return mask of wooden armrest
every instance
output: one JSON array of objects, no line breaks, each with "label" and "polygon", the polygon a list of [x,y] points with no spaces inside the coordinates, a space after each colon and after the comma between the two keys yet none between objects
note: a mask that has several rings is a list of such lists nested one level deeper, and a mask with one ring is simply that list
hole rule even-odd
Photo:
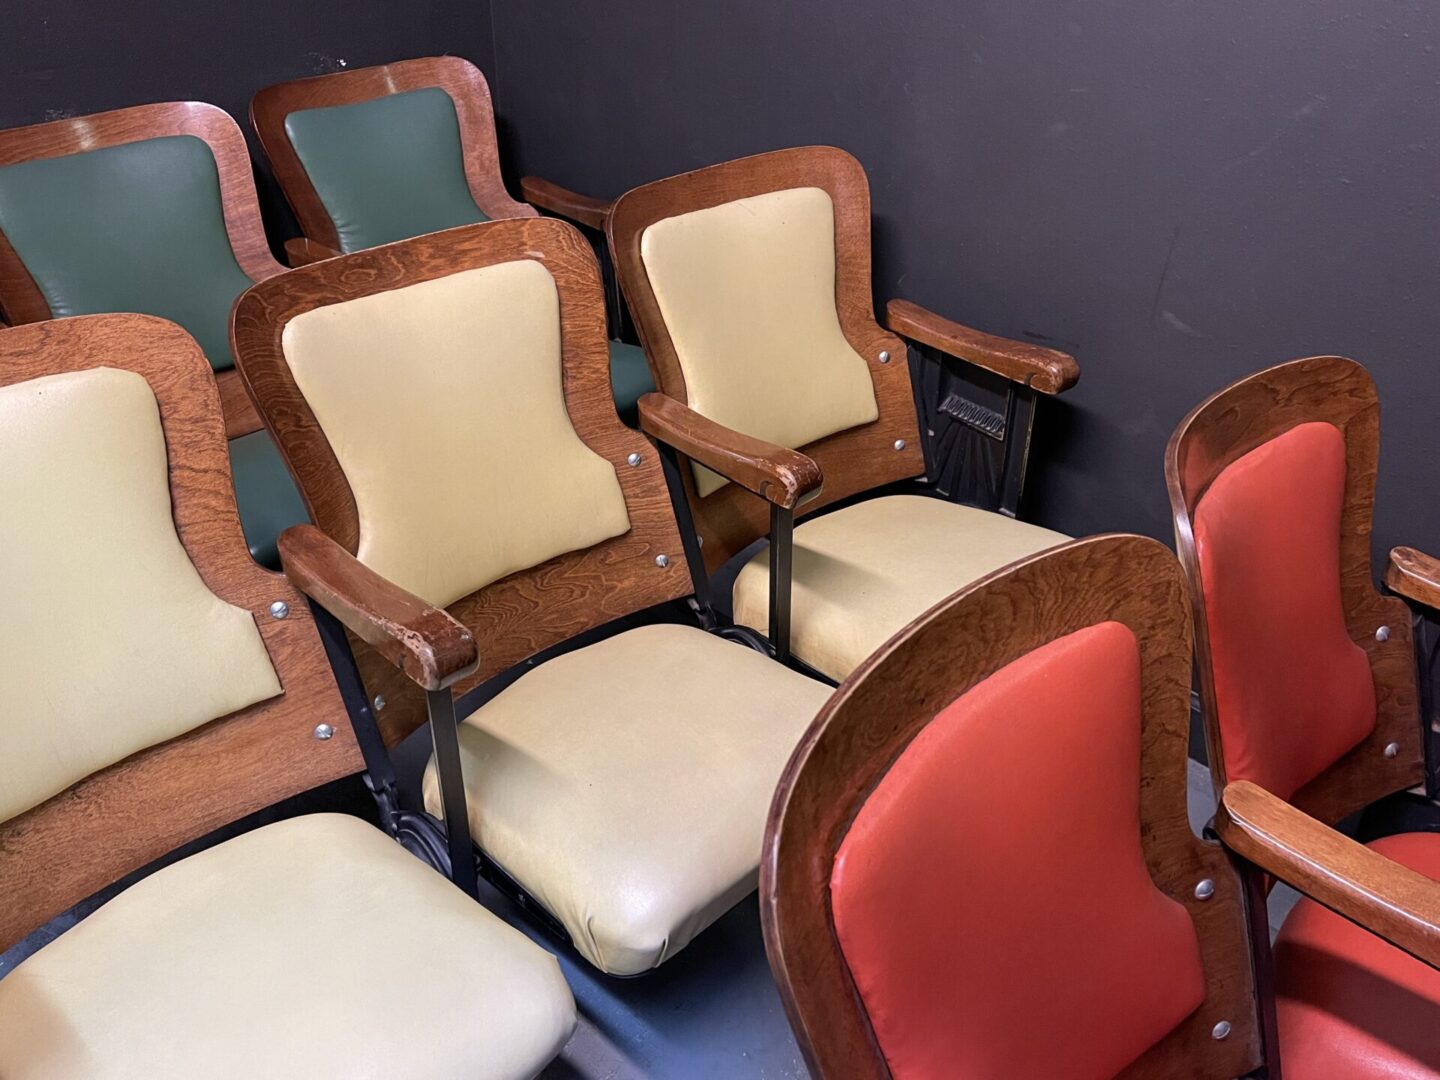
[{"label": "wooden armrest", "polygon": [[1216,820],[1220,839],[1239,855],[1364,928],[1434,967],[1440,967],[1440,883],[1393,861],[1347,837],[1249,781],[1228,783],[1222,794],[1223,811]]},{"label": "wooden armrest", "polygon": [[290,268],[296,268],[339,256],[340,252],[305,237],[295,237],[285,241],[284,249]]},{"label": "wooden armrest", "polygon": [[1392,549],[1384,580],[1386,585],[1392,592],[1428,607],[1440,609],[1440,561],[1416,549],[1402,546]]},{"label": "wooden armrest", "polygon": [[780,508],[793,509],[818,492],[822,481],[820,468],[812,459],[800,453],[732,430],[702,416],[677,400],[657,392],[642,395],[638,402],[641,430]]},{"label": "wooden armrest", "polygon": [[1078,381],[1080,373],[1077,361],[1066,353],[981,332],[940,316],[910,301],[896,299],[889,302],[886,309],[888,327],[898,334],[932,347],[1013,381],[1052,395],[1063,392]]},{"label": "wooden armrest", "polygon": [[403,670],[407,676],[427,691],[441,690],[474,672],[478,665],[478,649],[471,633],[444,610],[432,606],[369,569],[314,525],[303,524],[290,527],[280,535],[278,544],[285,575],[302,592],[336,617],[342,624]]},{"label": "wooden armrest", "polygon": [[613,202],[581,194],[539,177],[528,176],[521,179],[522,193],[526,201],[559,216],[564,217],[598,231],[604,231]]}]

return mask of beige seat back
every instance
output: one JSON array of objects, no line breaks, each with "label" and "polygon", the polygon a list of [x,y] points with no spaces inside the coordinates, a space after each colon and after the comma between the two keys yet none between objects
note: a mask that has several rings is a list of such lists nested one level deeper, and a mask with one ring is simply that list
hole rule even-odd
[{"label": "beige seat back", "polygon": [[285,360],[332,447],[355,499],[359,531],[357,557],[371,569],[441,608],[507,575],[627,532],[629,521],[615,466],[579,439],[566,412],[562,381],[559,299],[554,279],[541,262],[521,259],[471,269],[306,311],[289,320],[281,336]]},{"label": "beige seat back", "polygon": [[[356,770],[360,765],[324,655],[300,598],[280,578],[249,561],[230,486],[220,403],[208,364],[193,340],[171,323],[145,316],[117,314],[42,323],[0,331],[0,542],[0,652],[7,657],[6,701],[0,709],[0,872],[8,897],[0,916],[0,947],[96,889],[204,832],[287,795]],[[310,733],[323,720],[346,734],[321,745]]]},{"label": "beige seat back", "polygon": [[[514,219],[448,230],[302,268],[247,292],[236,309],[235,346],[241,370],[302,489],[316,524],[372,570],[454,615],[475,634],[482,663],[460,692],[535,652],[619,616],[688,593],[691,587],[658,461],[648,441],[619,422],[610,392],[602,290],[593,254],[582,236],[561,222]],[[386,699],[380,723],[388,739],[400,739],[423,719],[423,698],[389,664],[367,648],[356,649],[367,690]]]},{"label": "beige seat back", "polygon": [[[730,428],[793,449],[878,418],[874,388],[864,360],[844,337],[836,306],[835,214],[831,195],[820,187],[798,187],[770,192],[664,218],[643,229],[640,248],[646,272],[683,373],[691,409]],[[698,493],[706,496],[726,482],[707,470],[697,475]]]},{"label": "beige seat back", "polygon": [[0,594],[0,649],[22,677],[8,681],[8,700],[0,716],[0,821],[14,817],[97,770],[212,720],[281,693],[252,614],[215,596],[200,578],[174,531],[163,435],[156,400],[141,375],[110,367],[50,375],[0,388],[0,504],[16,510],[0,519]]},{"label": "beige seat back", "polygon": [[[832,147],[805,147],[733,161],[645,185],[617,199],[608,227],[611,251],[660,391],[724,426],[808,454],[822,467],[824,488],[804,509],[806,513],[868,489],[923,473],[924,466],[904,344],[875,322],[870,269],[869,191],[864,171],[852,156]],[[711,571],[769,530],[766,505],[698,466],[685,479],[707,566]]]}]

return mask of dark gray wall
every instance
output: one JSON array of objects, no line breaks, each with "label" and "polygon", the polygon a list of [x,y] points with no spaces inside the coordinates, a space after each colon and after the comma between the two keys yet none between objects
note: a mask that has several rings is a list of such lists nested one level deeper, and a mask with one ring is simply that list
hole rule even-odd
[{"label": "dark gray wall", "polygon": [[[146,0],[134,4],[109,0],[17,0],[0,10],[0,127],[10,127],[156,101],[200,99],[230,111],[255,147],[247,116],[252,93],[275,82],[412,57],[450,52],[467,56],[487,71],[493,65],[488,5],[454,0],[347,0],[251,0],[246,4],[203,0]],[[283,201],[262,174],[260,191],[273,239],[295,234]]]},{"label": "dark gray wall", "polygon": [[1385,411],[1377,542],[1440,547],[1440,483],[1431,462],[1440,448],[1440,312],[1440,6],[1420,0],[1090,0],[803,0],[709,3],[492,0],[496,52],[492,75],[512,166],[607,196],[653,178],[741,155],[806,142],[836,143],[857,155],[870,171],[877,228],[877,298],[903,295],[990,331],[1057,344],[1081,358],[1082,383],[1039,419],[1051,436],[1031,486],[1030,515],[1074,534],[1123,528],[1170,537],[1161,455],[1170,430],[1193,403],[1239,374],[1294,356],[1333,351],[1362,359],[1378,378]]}]

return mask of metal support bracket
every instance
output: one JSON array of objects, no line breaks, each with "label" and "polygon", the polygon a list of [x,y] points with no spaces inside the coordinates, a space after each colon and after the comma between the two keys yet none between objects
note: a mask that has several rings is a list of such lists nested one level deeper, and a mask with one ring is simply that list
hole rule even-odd
[{"label": "metal support bracket", "polygon": [[1022,496],[1030,452],[1034,416],[1035,390],[1028,385],[1012,384],[1007,395],[1004,446],[998,511],[1012,518],[1017,517]]},{"label": "metal support bracket", "polygon": [[694,596],[691,605],[702,628],[709,631],[720,622],[714,610],[712,585],[705,565],[700,541],[690,509],[681,473],[681,464],[678,453],[674,448],[657,441],[663,472],[678,525],[682,548],[691,577]]},{"label": "metal support bracket", "polygon": [[458,729],[452,692],[447,689],[427,691],[427,705],[445,833],[451,880],[470,897],[478,899],[478,885],[475,852],[470,833],[463,774],[458,741]]},{"label": "metal support bracket", "polygon": [[320,638],[338,685],[347,714],[366,767],[364,781],[376,802],[382,826],[391,837],[399,837],[401,816],[395,770],[379,729],[343,626],[328,610],[311,600],[309,604]]},{"label": "metal support bracket", "polygon": [[793,554],[793,510],[771,504],[769,560],[769,636],[779,662],[788,664],[790,660],[790,644]]}]

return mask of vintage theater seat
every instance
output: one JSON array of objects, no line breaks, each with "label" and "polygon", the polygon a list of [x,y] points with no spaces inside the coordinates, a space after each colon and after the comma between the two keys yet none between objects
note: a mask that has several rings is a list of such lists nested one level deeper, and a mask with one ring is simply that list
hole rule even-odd
[{"label": "vintage theater seat", "polygon": [[[1019,562],[948,598],[890,640],[843,684],[812,726],[786,768],[771,811],[761,873],[762,915],[772,969],[813,1075],[826,1079],[1066,1077],[1070,1080],[1323,1076],[1355,1080],[1432,1075],[1402,1056],[1433,1038],[1440,1007],[1423,994],[1404,1000],[1405,982],[1386,989],[1354,956],[1384,950],[1432,976],[1440,959],[1440,886],[1401,866],[1402,850],[1369,851],[1244,781],[1227,788],[1221,830],[1239,845],[1284,848],[1297,886],[1425,959],[1424,964],[1334,915],[1325,916],[1371,946],[1331,957],[1324,967],[1294,968],[1282,948],[1271,963],[1263,901],[1248,918],[1246,898],[1259,876],[1189,828],[1185,802],[1192,649],[1184,573],[1168,550],[1150,538],[1107,536],[1081,540]],[[1283,1024],[1284,995],[1298,981],[1336,1005],[1329,1030]],[[1274,1038],[1273,988],[1277,972],[1282,996],[1280,1038]],[[1329,1069],[1305,1067],[1329,1053]]]},{"label": "vintage theater seat", "polygon": [[[0,331],[0,587],[0,643],[6,674],[0,733],[0,950],[84,898],[220,827],[312,786],[360,771],[362,756],[304,599],[286,580],[248,558],[229,480],[221,406],[205,356],[179,327],[154,317],[122,313],[52,321]],[[530,1076],[556,1054],[574,1026],[574,1005],[554,960],[378,830],[352,816],[318,814],[280,820],[166,865],[126,889],[0,978],[0,1074],[8,1080],[133,1080],[140,1077]]]},{"label": "vintage theater seat", "polygon": [[[481,658],[478,672],[454,684],[457,695],[575,636],[691,592],[687,563],[653,445],[619,421],[608,387],[602,291],[595,258],[582,234],[562,222],[530,217],[467,226],[309,265],[249,290],[237,308],[233,337],[242,373],[304,492],[317,524],[287,531],[279,545],[291,580],[377,649],[356,645],[367,692],[386,701],[379,720],[393,742],[421,717],[417,687],[395,665],[421,671],[444,651],[413,617],[427,605],[445,609],[472,633]],[[592,964],[614,974],[635,974],[662,963],[754,887],[765,810],[782,764],[829,690],[752,649],[690,625],[667,623],[630,629],[541,663],[468,716],[460,735],[471,825],[489,876],[514,879],[527,904],[542,907]],[[440,806],[434,767],[425,782],[428,805]],[[815,483],[796,460],[797,486]]]},{"label": "vintage theater seat", "polygon": [[[1245,782],[1245,813],[1221,833],[1226,842],[1274,876],[1303,888],[1316,872],[1264,831],[1270,820],[1287,821],[1288,804],[1331,825],[1385,797],[1427,783],[1410,614],[1402,600],[1377,594],[1371,572],[1371,542],[1379,441],[1379,405],[1373,381],[1360,363],[1320,356],[1286,363],[1244,378],[1197,406],[1175,431],[1166,453],[1166,472],[1180,557],[1187,572],[1196,619],[1198,667],[1213,777],[1228,806],[1238,783]],[[1363,1075],[1382,1066],[1403,1077],[1440,1076],[1440,973],[1319,906],[1320,902],[1350,914],[1343,889],[1333,885],[1293,909],[1275,942],[1280,1037],[1287,1048],[1286,1077]],[[1386,836],[1369,847],[1409,868],[1408,888],[1440,875],[1440,835],[1430,832]],[[1434,606],[1440,565],[1411,549],[1395,549],[1386,578],[1392,589],[1423,607]],[[1352,855],[1358,865],[1380,861],[1362,849]]]},{"label": "vintage theater seat", "polygon": [[[481,72],[463,57],[428,57],[296,80],[265,88],[253,98],[250,118],[305,236],[286,245],[293,266],[427,233],[494,219],[535,216],[534,206],[512,200],[501,178],[490,90]],[[633,423],[637,398],[654,388],[642,351],[635,346],[615,339],[609,343],[612,389],[621,414]],[[531,203],[602,232],[610,204],[571,192],[538,178],[526,178],[523,191]]]},{"label": "vintage theater seat", "polygon": [[235,299],[253,282],[283,272],[267,248],[245,142],[234,120],[215,106],[190,102],[154,104],[0,131],[0,307],[12,324],[92,313],[137,312],[162,316],[185,327],[205,351],[220,389],[242,522],[253,557],[278,569],[275,539],[286,526],[304,520],[304,509],[235,372],[228,341],[228,318]]},{"label": "vintage theater seat", "polygon": [[[900,300],[889,304],[889,332],[875,323],[871,295],[869,189],[858,161],[836,148],[808,146],[734,161],[642,186],[619,198],[607,224],[617,271],[660,390],[641,401],[641,429],[692,464],[678,471],[711,573],[768,531],[773,543],[741,570],[732,595],[735,621],[769,628],[779,656],[794,655],[832,679],[841,680],[869,653],[928,606],[993,568],[1066,539],[1059,534],[1014,520],[1029,443],[1033,392],[1060,393],[1079,377],[1074,359],[1058,352],[980,334]],[[897,332],[1008,380],[1008,405],[988,437],[1003,438],[1005,455],[996,512],[918,496],[892,494],[856,504],[855,497],[926,473],[905,342]],[[803,507],[773,477],[776,454],[799,449],[823,471],[823,489]],[[715,465],[734,454],[772,466],[751,478]],[[793,518],[827,506],[834,512],[793,528]]]}]

